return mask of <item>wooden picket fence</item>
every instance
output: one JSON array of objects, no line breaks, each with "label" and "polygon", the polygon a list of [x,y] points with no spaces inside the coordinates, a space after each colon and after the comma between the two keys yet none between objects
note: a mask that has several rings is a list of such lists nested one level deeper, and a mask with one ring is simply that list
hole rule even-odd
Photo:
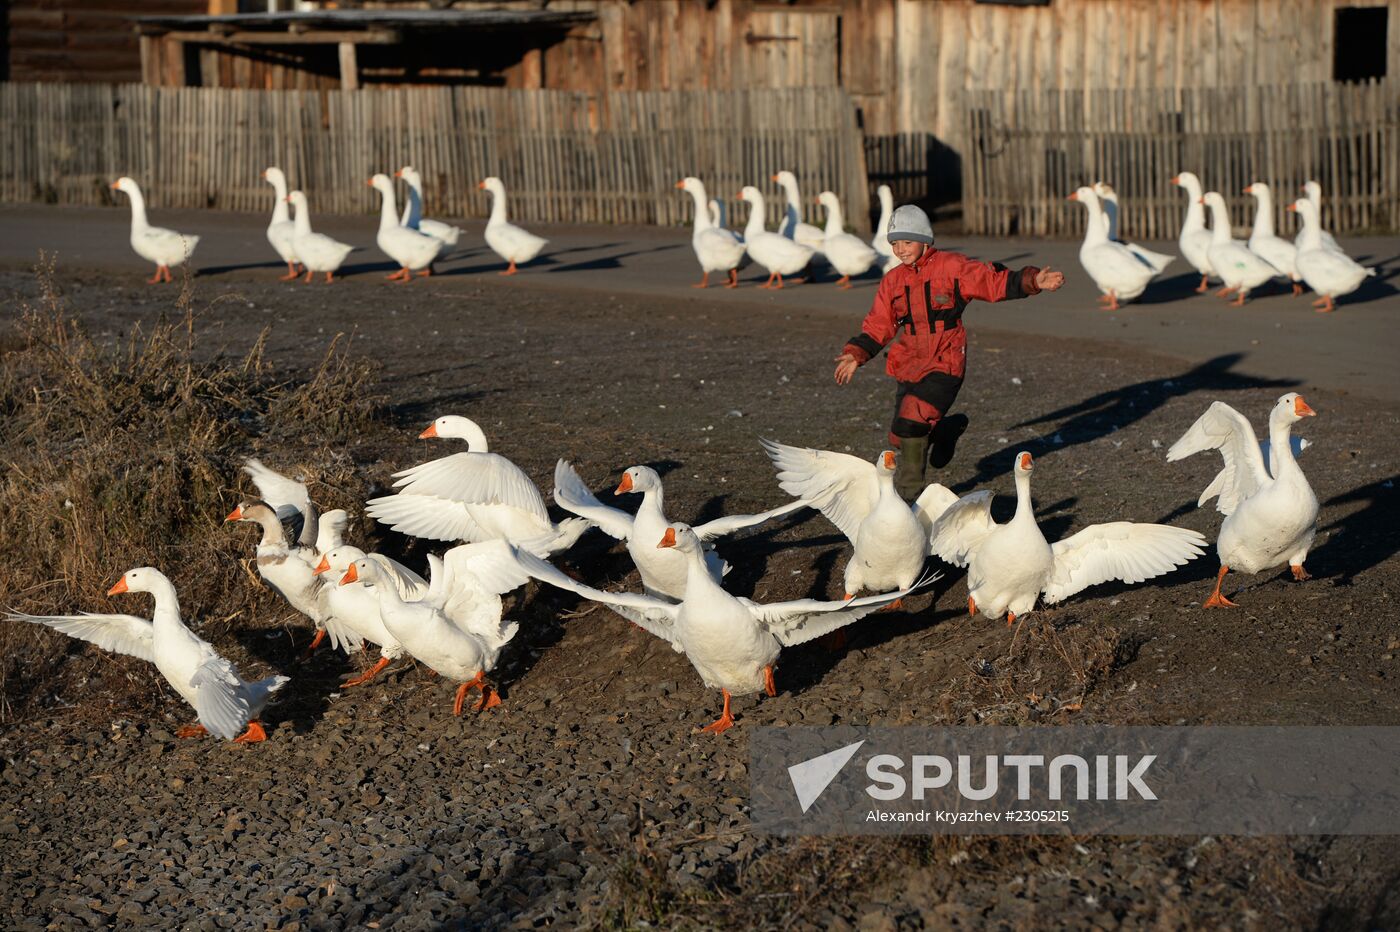
[{"label": "wooden picket fence", "polygon": [[597,95],[560,91],[467,87],[402,87],[348,91],[285,91],[104,85],[0,83],[0,201],[98,205],[115,203],[108,184],[123,174],[139,180],[153,207],[202,207],[239,211],[270,211],[272,197],[259,172],[270,164],[282,167],[318,213],[361,214],[379,209],[377,197],[366,185],[367,176],[412,164],[423,174],[428,213],[444,217],[485,216],[490,198],[476,187],[481,178],[496,174],[507,184],[511,215],[524,221],[599,223],[676,224],[691,218],[691,199],[674,186],[683,175],[699,176],[712,196],[732,203],[741,185],[755,184],[770,197],[769,225],[782,214],[770,176],[779,169],[793,170],[804,188],[806,220],[822,222],[814,195],[829,188],[842,198],[850,225],[866,224],[869,207],[862,138],[851,99],[838,88],[695,92],[634,92]]},{"label": "wooden picket fence", "polygon": [[1254,199],[1240,192],[1253,181],[1267,182],[1275,191],[1276,229],[1296,230],[1296,222],[1284,212],[1305,180],[1317,180],[1323,188],[1323,224],[1335,233],[1400,232],[1400,79],[1365,83],[1169,89],[1022,91],[971,91],[964,96],[969,145],[964,157],[964,222],[968,231],[987,235],[1082,236],[1086,210],[1065,198],[1079,186],[1101,180],[1116,187],[1122,208],[1121,235],[1142,239],[1174,239],[1179,231],[1187,197],[1169,181],[1179,171],[1195,172],[1208,190],[1220,190],[1230,207],[1232,222],[1239,228],[1253,223]]}]

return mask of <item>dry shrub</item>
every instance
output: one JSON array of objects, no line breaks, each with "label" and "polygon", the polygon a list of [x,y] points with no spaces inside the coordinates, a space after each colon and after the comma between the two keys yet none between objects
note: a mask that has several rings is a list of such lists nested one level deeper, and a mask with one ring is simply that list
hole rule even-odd
[{"label": "dry shrub", "polygon": [[[353,465],[341,451],[351,438],[371,428],[380,406],[370,390],[374,374],[369,363],[349,354],[346,341],[337,336],[309,380],[279,377],[264,357],[265,331],[241,358],[200,355],[197,335],[200,316],[188,281],[170,316],[136,329],[116,345],[98,342],[70,315],[54,282],[52,268],[40,266],[38,299],[19,308],[18,325],[0,357],[0,524],[8,550],[0,580],[0,607],[38,614],[83,611],[149,613],[150,603],[138,596],[112,600],[103,593],[120,574],[133,566],[154,565],[173,580],[186,618],[203,622],[201,635],[216,642],[236,630],[275,626],[288,612],[239,565],[251,554],[256,533],[244,526],[224,528],[221,521],[249,485],[238,473],[243,457],[269,448],[269,466],[307,478],[318,501],[328,497],[316,480],[329,479],[332,488],[352,489]],[[11,718],[30,703],[55,698],[97,675],[119,708],[149,704],[156,678],[150,665],[109,655],[38,626],[0,620],[0,720]]]}]

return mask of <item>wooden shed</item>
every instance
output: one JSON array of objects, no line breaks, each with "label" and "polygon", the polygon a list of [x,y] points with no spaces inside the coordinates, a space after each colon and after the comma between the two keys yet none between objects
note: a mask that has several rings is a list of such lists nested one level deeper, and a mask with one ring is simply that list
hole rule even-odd
[{"label": "wooden shed", "polygon": [[195,14],[207,12],[208,0],[138,0],[134,3],[117,0],[0,0],[0,80],[57,82],[106,83],[134,82],[141,80],[138,40],[132,29],[131,16],[135,13]]}]

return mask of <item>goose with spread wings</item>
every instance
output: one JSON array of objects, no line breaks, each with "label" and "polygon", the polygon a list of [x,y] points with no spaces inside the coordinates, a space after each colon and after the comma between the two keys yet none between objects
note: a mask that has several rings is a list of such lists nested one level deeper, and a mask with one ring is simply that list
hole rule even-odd
[{"label": "goose with spread wings", "polygon": [[532,577],[605,605],[649,632],[668,642],[676,652],[684,653],[707,686],[722,690],[723,710],[721,717],[702,731],[718,734],[732,727],[731,696],[761,692],[777,695],[773,671],[782,648],[801,644],[838,629],[896,601],[934,580],[936,576],[917,580],[915,586],[882,595],[844,601],[802,600],[763,604],[730,594],[717,583],[706,563],[701,541],[689,527],[679,523],[669,526],[654,547],[678,549],[687,561],[686,596],[679,604],[642,594],[605,592],[576,581],[548,563],[522,551],[514,551],[520,567]]},{"label": "goose with spread wings", "polygon": [[1115,579],[1131,584],[1161,575],[1203,554],[1206,541],[1197,531],[1163,525],[1119,521],[1093,525],[1051,545],[1045,538],[1034,517],[1030,491],[1031,453],[1019,452],[1014,470],[1018,506],[1012,520],[998,525],[991,517],[992,492],[985,490],[966,495],[949,505],[934,524],[930,542],[934,553],[949,563],[968,567],[969,614],[980,612],[988,618],[1006,617],[1009,626],[1017,616],[1030,612],[1041,596],[1046,604],[1055,604],[1091,586]]},{"label": "goose with spread wings", "polygon": [[152,662],[177,692],[194,708],[199,723],[181,728],[176,734],[184,739],[207,733],[238,743],[254,743],[267,739],[258,717],[272,696],[290,680],[279,674],[255,681],[243,680],[230,661],[220,656],[213,646],[190,631],[182,620],[176,590],[167,577],[154,567],[140,567],[127,571],[107,593],[149,592],[156,600],[152,620],[125,614],[83,614],[59,616],[39,616],[11,613],[10,619],[42,624],[107,650]]}]

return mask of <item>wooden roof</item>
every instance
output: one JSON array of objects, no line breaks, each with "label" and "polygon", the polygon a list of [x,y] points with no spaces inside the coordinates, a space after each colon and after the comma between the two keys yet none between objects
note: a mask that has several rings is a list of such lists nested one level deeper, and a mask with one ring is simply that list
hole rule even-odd
[{"label": "wooden roof", "polygon": [[317,33],[335,32],[341,40],[358,32],[380,37],[380,41],[396,41],[401,32],[411,30],[529,31],[534,30],[560,31],[595,21],[597,15],[588,11],[519,10],[432,10],[420,9],[392,10],[375,9],[371,10],[330,10],[214,15],[149,15],[132,17],[140,33],[159,34],[175,31],[206,34],[213,38],[224,37],[242,42],[315,42]]}]

